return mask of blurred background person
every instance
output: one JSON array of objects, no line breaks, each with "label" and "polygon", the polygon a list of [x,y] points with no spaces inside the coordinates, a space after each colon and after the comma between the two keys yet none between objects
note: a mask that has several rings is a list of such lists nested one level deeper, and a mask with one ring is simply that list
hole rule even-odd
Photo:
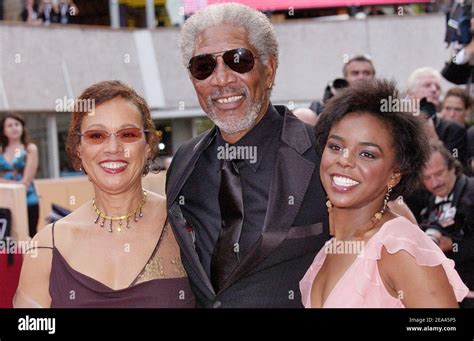
[{"label": "blurred background person", "polygon": [[440,73],[436,70],[430,67],[423,67],[417,69],[412,72],[408,79],[407,84],[407,89],[408,95],[412,98],[421,100],[422,98],[426,98],[428,102],[433,103],[436,107],[440,104],[441,86],[441,77]]},{"label": "blurred background person", "polygon": [[21,17],[23,21],[29,24],[35,25],[39,25],[43,23],[43,21],[40,17],[39,7],[39,3],[37,1],[33,0],[25,0],[24,5],[24,7],[21,13]]},{"label": "blurred background person", "polygon": [[292,111],[295,116],[302,121],[312,126],[315,126],[317,122],[318,118],[317,114],[312,110],[308,108],[297,108]]},{"label": "blurred background person", "polygon": [[325,104],[341,90],[349,86],[358,83],[356,82],[371,80],[375,78],[375,69],[371,60],[368,56],[362,55],[357,55],[350,58],[343,66],[343,78],[337,78],[330,82],[328,84],[325,89],[322,101],[314,101],[311,103],[309,108],[319,115],[323,110]]},{"label": "blurred background person", "polygon": [[[464,164],[466,153],[466,130],[464,126],[456,122],[448,121],[435,114],[440,104],[441,86],[441,74],[436,70],[430,67],[423,67],[414,70],[408,79],[407,88],[407,93],[409,97],[416,100],[420,100],[420,109],[425,112],[426,119],[425,123],[431,127],[427,130],[435,130],[438,137],[451,152]],[[432,104],[434,108],[430,107],[429,104],[423,105],[421,101],[425,97],[427,102]],[[425,111],[422,107],[427,109]]]},{"label": "blurred background person", "polygon": [[93,99],[96,107],[90,112],[74,112],[68,133],[67,152],[75,168],[80,169],[87,175],[93,186],[95,197],[65,217],[41,230],[33,239],[38,243],[31,249],[38,249],[35,256],[30,251],[26,254],[14,303],[14,307],[131,307],[176,308],[195,307],[195,301],[180,259],[179,248],[167,220],[166,199],[162,196],[143,189],[142,178],[149,172],[149,165],[156,152],[156,135],[149,109],[144,99],[131,88],[117,81],[105,81],[90,86],[79,96],[79,101]]},{"label": "blurred background person", "polygon": [[349,59],[347,63],[344,64],[343,69],[343,75],[349,84],[349,85],[353,85],[358,82],[361,81],[373,80],[375,77],[375,69],[373,65],[372,61],[369,56],[363,55],[358,55]]},{"label": "blurred background person", "polygon": [[468,128],[467,122],[467,118],[471,108],[472,100],[469,94],[465,89],[459,88],[450,88],[446,94],[443,101],[440,113],[440,117],[441,117],[447,120],[456,122]]},{"label": "blurred background person", "polygon": [[440,116],[445,119],[456,122],[464,126],[467,130],[466,167],[466,172],[471,175],[474,175],[474,125],[469,128],[468,116],[472,106],[472,99],[467,90],[460,88],[452,88],[447,92],[441,108]]},{"label": "blurred background person", "polygon": [[69,23],[70,21],[70,17],[73,16],[78,15],[79,12],[77,7],[72,0],[59,0],[57,8],[58,16],[58,23],[65,24]]},{"label": "blurred background person", "polygon": [[328,83],[325,89],[323,96],[322,101],[313,101],[310,105],[309,109],[316,113],[318,116],[323,110],[325,104],[341,90],[349,86],[349,84],[346,79],[341,78],[337,78],[332,81]]},{"label": "blurred background person", "polygon": [[[450,258],[455,261],[455,266],[465,284],[474,292],[474,178],[470,178],[463,174],[461,165],[441,143],[430,144],[430,158],[423,171],[423,184],[430,193],[428,204],[421,213],[422,217],[420,224],[425,231],[446,254]],[[463,306],[474,308],[474,300],[466,298],[463,302]]]},{"label": "blurred background person", "polygon": [[[441,74],[436,70],[430,67],[421,67],[413,71],[408,78],[407,85],[407,94],[408,98],[419,101],[419,110],[424,123],[425,132],[431,142],[441,141],[450,152],[463,163],[466,156],[467,139],[465,127],[456,122],[446,120],[438,115],[437,111],[440,105],[441,85]],[[416,191],[406,198],[406,202],[418,221],[421,219],[420,213],[423,208],[427,206],[429,194],[426,189],[421,186]]]},{"label": "blurred background person", "polygon": [[36,175],[38,167],[38,149],[36,145],[31,142],[23,117],[17,114],[12,113],[8,113],[1,119],[0,124],[1,129],[0,134],[0,183],[14,183],[26,185],[28,216],[29,234],[32,238],[36,233],[39,216],[39,199],[35,189],[33,181]]},{"label": "blurred background person", "polygon": [[50,0],[41,0],[40,2],[39,9],[39,13],[43,21],[43,23],[47,25],[51,23],[55,23],[59,20],[57,19],[58,13],[57,0],[56,1]]}]

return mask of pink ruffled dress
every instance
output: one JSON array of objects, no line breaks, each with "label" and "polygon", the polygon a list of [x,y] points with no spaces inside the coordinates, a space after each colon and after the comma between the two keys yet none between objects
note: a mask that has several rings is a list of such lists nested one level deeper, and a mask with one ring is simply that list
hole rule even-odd
[{"label": "pink ruffled dress", "polygon": [[[378,272],[377,262],[381,257],[382,245],[391,255],[403,249],[414,257],[417,263],[422,266],[433,266],[442,265],[453,288],[457,301],[461,302],[469,290],[464,284],[454,268],[454,262],[446,257],[439,247],[418,227],[403,217],[397,217],[385,223],[376,234],[372,236],[354,262],[342,276],[336,284],[324,303],[323,308],[404,308],[402,301],[390,295],[387,291]],[[300,283],[303,305],[307,308],[311,308],[311,290],[313,282],[326,257],[325,247],[324,246],[316,256],[312,264]]]}]

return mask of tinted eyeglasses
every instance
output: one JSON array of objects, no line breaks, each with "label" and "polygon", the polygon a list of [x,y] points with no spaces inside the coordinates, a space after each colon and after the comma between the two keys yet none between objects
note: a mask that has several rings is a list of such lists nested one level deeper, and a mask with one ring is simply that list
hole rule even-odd
[{"label": "tinted eyeglasses", "polygon": [[111,135],[115,135],[121,143],[131,143],[139,141],[142,138],[143,134],[150,132],[139,128],[125,128],[113,133],[108,132],[103,130],[89,130],[82,133],[78,133],[78,135],[82,136],[86,143],[96,145],[101,144],[109,140]]},{"label": "tinted eyeglasses", "polygon": [[234,71],[242,74],[251,71],[254,66],[254,59],[259,57],[253,55],[251,51],[245,48],[239,48],[226,51],[222,51],[210,54],[204,54],[195,56],[190,59],[188,69],[193,77],[199,80],[203,80],[209,77],[214,71],[217,65],[217,57],[221,54],[224,62],[228,67]]}]

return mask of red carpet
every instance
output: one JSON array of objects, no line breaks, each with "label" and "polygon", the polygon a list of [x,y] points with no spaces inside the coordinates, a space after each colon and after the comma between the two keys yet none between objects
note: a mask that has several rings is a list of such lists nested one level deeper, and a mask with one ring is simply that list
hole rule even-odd
[{"label": "red carpet", "polygon": [[13,257],[14,261],[12,265],[7,264],[7,254],[0,254],[0,308],[12,308],[12,300],[18,284],[22,262],[22,255],[18,254],[14,254]]}]

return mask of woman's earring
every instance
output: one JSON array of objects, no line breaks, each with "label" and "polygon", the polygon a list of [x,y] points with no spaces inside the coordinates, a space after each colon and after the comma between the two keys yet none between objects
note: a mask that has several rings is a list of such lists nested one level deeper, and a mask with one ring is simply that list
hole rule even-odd
[{"label": "woman's earring", "polygon": [[391,185],[388,185],[388,189],[386,195],[385,194],[384,204],[382,210],[382,215],[386,210],[387,206],[390,199],[390,195],[392,191],[392,189],[393,189]]},{"label": "woman's earring", "polygon": [[150,167],[148,161],[147,162],[147,163],[144,168],[143,171],[142,176],[144,177],[149,173]]},{"label": "woman's earring", "polygon": [[334,219],[333,214],[333,205],[329,198],[326,203],[326,205],[328,209],[329,221],[329,225],[330,235],[333,236],[335,235]]}]

